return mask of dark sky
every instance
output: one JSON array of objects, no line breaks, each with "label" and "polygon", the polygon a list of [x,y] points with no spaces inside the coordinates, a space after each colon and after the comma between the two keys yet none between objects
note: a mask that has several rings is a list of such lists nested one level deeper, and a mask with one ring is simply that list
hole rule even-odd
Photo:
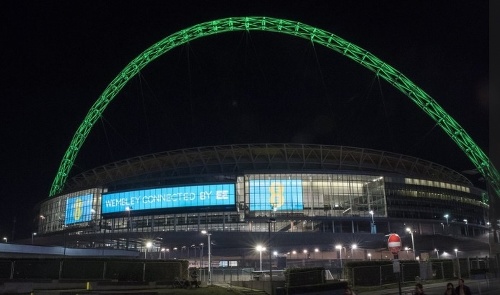
[{"label": "dark sky", "polygon": [[[0,4],[1,68],[0,92],[1,98],[1,141],[0,236],[12,236],[13,220],[17,220],[15,238],[29,237],[34,228],[35,204],[46,199],[63,155],[73,135],[91,106],[114,77],[134,58],[154,43],[180,30],[202,22],[233,16],[265,16],[294,20],[329,31],[367,50],[401,72],[435,99],[469,134],[484,151],[488,151],[488,1],[328,1],[117,1],[14,1]],[[218,35],[193,41],[169,52],[142,70],[139,76],[131,80],[105,111],[80,151],[71,175],[114,161],[140,155],[173,149],[209,145],[265,142],[276,143],[292,142],[343,145],[385,150],[423,158],[460,171],[474,168],[456,145],[411,101],[372,73],[337,53],[305,40],[279,34],[252,31]]]}]

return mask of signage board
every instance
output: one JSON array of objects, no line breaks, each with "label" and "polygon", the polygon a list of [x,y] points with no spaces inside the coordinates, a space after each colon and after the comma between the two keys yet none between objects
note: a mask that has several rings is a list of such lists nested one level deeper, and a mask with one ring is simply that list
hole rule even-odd
[{"label": "signage board", "polygon": [[71,197],[67,198],[66,203],[65,221],[65,225],[73,224],[82,222],[86,222],[91,220],[92,212],[92,208],[93,194],[87,194],[81,196]]},{"label": "signage board", "polygon": [[102,201],[101,206],[103,214],[126,212],[128,210],[134,211],[162,209],[175,209],[199,207],[208,208],[214,206],[235,205],[235,187],[234,183],[226,183],[222,184],[214,184],[156,188],[150,189],[108,193],[102,194]]},{"label": "signage board", "polygon": [[275,211],[290,210],[303,210],[303,195],[302,180],[296,179],[281,180],[279,179],[272,180],[249,180],[250,210],[271,210]]}]

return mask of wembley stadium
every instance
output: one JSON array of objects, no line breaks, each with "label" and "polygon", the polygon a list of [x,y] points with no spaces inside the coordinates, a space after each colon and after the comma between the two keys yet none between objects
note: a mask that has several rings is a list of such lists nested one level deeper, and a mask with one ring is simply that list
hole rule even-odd
[{"label": "wembley stadium", "polygon": [[68,248],[116,249],[134,251],[150,259],[188,259],[195,265],[202,263],[211,245],[212,263],[219,265],[252,266],[267,246],[266,255],[285,258],[289,262],[309,263],[320,260],[357,259],[361,260],[393,258],[387,250],[387,235],[394,232],[402,238],[401,258],[413,259],[482,256],[489,255],[489,230],[487,196],[484,190],[476,187],[462,174],[441,165],[418,158],[390,152],[352,147],[305,144],[250,144],[201,147],[176,150],[130,158],[98,167],[75,176],[67,182],[63,192],[40,203],[37,209],[38,228],[34,245],[63,245]]}]

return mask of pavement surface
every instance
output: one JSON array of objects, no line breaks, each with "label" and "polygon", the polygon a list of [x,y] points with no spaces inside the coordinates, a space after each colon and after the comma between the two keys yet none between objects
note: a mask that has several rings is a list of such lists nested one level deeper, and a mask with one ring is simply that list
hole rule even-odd
[{"label": "pavement surface", "polygon": [[[227,283],[213,283],[214,286],[188,289],[172,289],[174,288],[162,289],[134,290],[106,291],[68,290],[37,290],[31,293],[33,295],[39,294],[40,295],[59,295],[63,294],[67,295],[86,294],[105,294],[109,295],[120,294],[141,294],[145,295],[164,294],[179,294],[214,295],[221,294],[230,295],[228,294],[249,295],[265,295],[265,291],[235,286]],[[500,295],[500,278],[491,278],[487,279],[469,279],[464,282],[469,286],[473,295]],[[414,286],[402,286],[400,291],[398,287],[393,286],[389,288],[384,287],[367,289],[357,288],[353,288],[357,295],[367,294],[374,295],[413,295]],[[448,281],[424,283],[422,283],[426,295],[443,295]],[[448,282],[452,282],[456,287],[458,283],[456,279]],[[16,293],[19,294],[27,294],[25,293]]]},{"label": "pavement surface", "polygon": [[[465,285],[469,286],[471,290],[472,294],[487,295],[500,295],[500,278],[492,278],[488,279],[473,279],[465,280]],[[412,286],[406,286],[401,288],[401,293],[399,292],[399,288],[393,288],[374,290],[366,290],[364,291],[360,290],[355,294],[386,295],[413,295],[414,287]],[[424,291],[426,295],[443,295],[446,289],[447,282],[451,282],[455,287],[458,285],[458,280],[450,280],[452,281],[437,282],[427,283],[423,282]]]}]

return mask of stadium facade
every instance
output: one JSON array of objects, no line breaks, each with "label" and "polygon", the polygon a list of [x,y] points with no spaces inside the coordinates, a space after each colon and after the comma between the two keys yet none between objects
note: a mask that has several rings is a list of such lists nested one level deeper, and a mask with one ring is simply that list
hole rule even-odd
[{"label": "stadium facade", "polygon": [[351,147],[304,144],[250,144],[203,147],[177,150],[131,158],[96,168],[69,179],[63,193],[39,203],[38,229],[35,244],[62,244],[66,247],[127,249],[144,252],[150,258],[196,258],[206,255],[207,236],[200,233],[203,229],[210,233],[213,257],[242,264],[246,257],[254,257],[257,243],[272,248],[273,255],[287,257],[289,261],[311,259],[383,259],[387,257],[387,233],[397,233],[403,240],[402,257],[412,259],[415,248],[418,259],[453,257],[476,255],[487,256],[489,251],[489,222],[485,191],[474,186],[465,176],[447,167],[418,158],[389,152]]}]

